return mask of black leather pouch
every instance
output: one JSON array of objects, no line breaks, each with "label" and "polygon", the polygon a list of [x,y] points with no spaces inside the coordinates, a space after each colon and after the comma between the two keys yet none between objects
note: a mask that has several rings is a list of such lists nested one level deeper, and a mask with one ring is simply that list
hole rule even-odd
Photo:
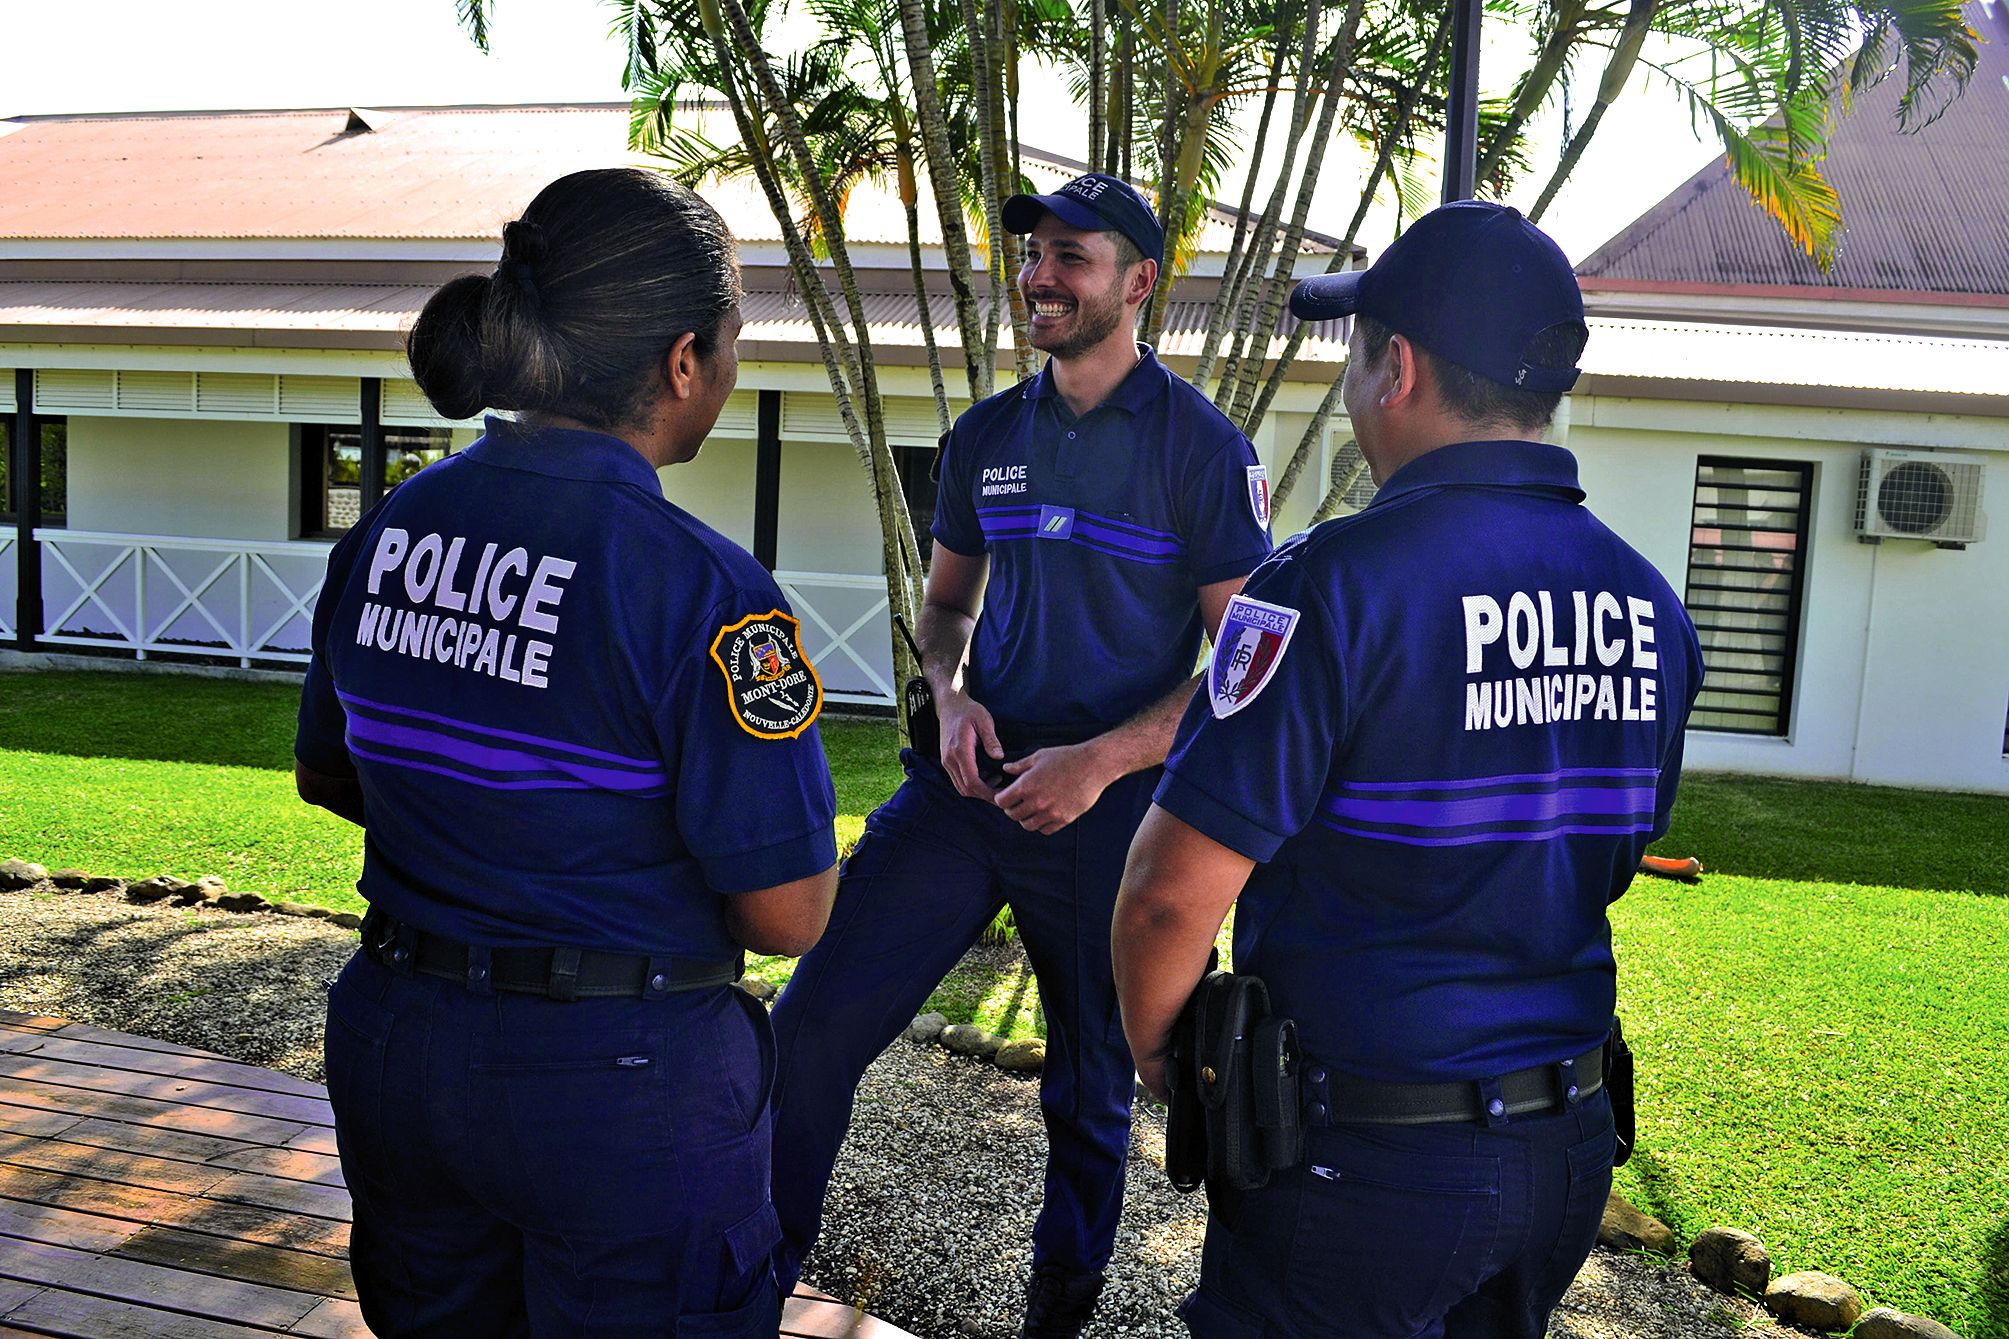
[{"label": "black leather pouch", "polygon": [[1610,1097],[1614,1118],[1616,1137],[1613,1167],[1622,1166],[1629,1158],[1634,1148],[1636,1131],[1635,1087],[1635,1065],[1633,1053],[1623,1036],[1620,1020],[1615,1016],[1604,1046],[1604,1084]]}]

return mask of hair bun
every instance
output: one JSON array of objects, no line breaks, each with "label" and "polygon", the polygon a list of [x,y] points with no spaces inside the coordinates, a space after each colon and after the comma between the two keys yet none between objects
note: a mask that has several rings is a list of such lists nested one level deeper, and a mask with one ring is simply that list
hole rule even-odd
[{"label": "hair bun", "polygon": [[545,237],[542,227],[535,222],[519,219],[505,224],[502,233],[502,258],[527,266],[536,264],[545,254]]}]

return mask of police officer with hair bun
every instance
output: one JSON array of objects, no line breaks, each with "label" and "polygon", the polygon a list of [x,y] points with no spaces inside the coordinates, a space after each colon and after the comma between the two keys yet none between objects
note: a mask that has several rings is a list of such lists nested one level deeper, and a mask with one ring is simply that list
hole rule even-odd
[{"label": "police officer with hair bun", "polygon": [[417,383],[447,419],[499,408],[478,442],[397,487],[335,546],[317,610],[295,749],[300,796],[365,827],[363,945],[330,991],[326,1056],[341,1162],[355,1204],[351,1259],[365,1321],[384,1336],[774,1336],[779,1322],[770,1183],[772,1036],[763,1007],[733,986],[747,951],[800,955],[820,937],[835,888],[834,795],[815,726],[823,691],[779,588],[749,555],[665,498],[657,470],[695,456],[734,386],[741,286],[730,233],[709,204],[658,174],[627,168],[580,172],[551,183],[510,226],[495,274],[452,280],[430,299],[407,341]]},{"label": "police officer with hair bun", "polygon": [[1658,571],[1587,511],[1571,453],[1541,440],[1587,339],[1578,284],[1560,248],[1511,208],[1463,201],[1423,217],[1367,269],[1304,281],[1291,298],[1300,319],[1354,318],[1342,392],[1347,414],[1380,491],[1364,512],[1322,524],[1279,548],[1227,607],[1206,681],[1186,715],[1129,858],[1115,914],[1113,954],[1125,1029],[1144,1081],[1163,1094],[1173,1022],[1202,975],[1219,925],[1236,899],[1234,970],[1263,980],[1273,1012],[1297,1025],[1304,1155],[1254,1189],[1213,1183],[1200,1282],[1180,1313],[1198,1339],[1455,1336],[1536,1339],[1593,1245],[1610,1184],[1616,1134],[1602,1053],[1613,1019],[1616,974],[1605,907],[1626,890],[1646,845],[1666,830],[1679,776],[1683,730],[1703,673],[1697,639],[1682,605]]}]

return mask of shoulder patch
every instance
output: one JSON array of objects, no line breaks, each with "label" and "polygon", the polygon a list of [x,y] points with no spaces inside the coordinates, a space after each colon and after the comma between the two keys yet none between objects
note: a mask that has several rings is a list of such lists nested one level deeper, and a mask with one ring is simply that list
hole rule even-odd
[{"label": "shoulder patch", "polygon": [[1231,600],[1223,616],[1208,676],[1209,705],[1215,718],[1226,718],[1250,704],[1269,683],[1288,646],[1300,616],[1300,611],[1237,594]]},{"label": "shoulder patch", "polygon": [[1251,507],[1258,524],[1266,529],[1271,520],[1271,504],[1269,484],[1266,468],[1259,464],[1245,467]]},{"label": "shoulder patch", "polygon": [[710,647],[710,656],[725,675],[730,715],[743,729],[759,738],[776,740],[798,737],[816,721],[824,698],[819,674],[799,648],[799,620],[774,608],[765,614],[749,615],[721,628]]}]

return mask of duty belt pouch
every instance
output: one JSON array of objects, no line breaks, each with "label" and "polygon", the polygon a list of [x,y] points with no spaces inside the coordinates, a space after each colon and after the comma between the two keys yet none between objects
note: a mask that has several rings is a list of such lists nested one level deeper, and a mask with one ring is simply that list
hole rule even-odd
[{"label": "duty belt pouch", "polygon": [[1205,1116],[1199,1094],[1195,1024],[1199,992],[1195,992],[1175,1023],[1167,1072],[1170,1100],[1166,1132],[1165,1171],[1174,1189],[1186,1194],[1200,1187],[1206,1178],[1208,1145]]},{"label": "duty belt pouch", "polygon": [[1214,971],[1205,976],[1194,998],[1195,1083],[1206,1130],[1206,1177],[1217,1186],[1245,1191],[1266,1185],[1272,1170],[1295,1165],[1302,1157],[1302,1133],[1299,1115],[1299,1078],[1294,1025],[1288,1020],[1271,1018],[1267,988],[1260,979]]},{"label": "duty belt pouch", "polygon": [[1636,1126],[1634,1056],[1623,1036],[1620,1020],[1615,1016],[1605,1043],[1603,1060],[1604,1084],[1612,1106],[1616,1136],[1613,1167],[1622,1166],[1629,1159],[1635,1143]]}]

